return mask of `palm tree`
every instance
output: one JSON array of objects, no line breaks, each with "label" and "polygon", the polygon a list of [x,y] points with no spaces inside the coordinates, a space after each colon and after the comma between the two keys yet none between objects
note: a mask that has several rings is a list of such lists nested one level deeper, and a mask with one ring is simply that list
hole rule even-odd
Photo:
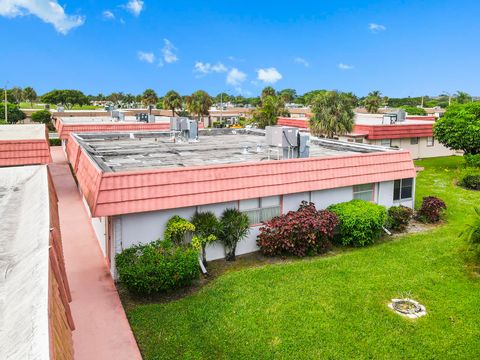
[{"label": "palm tree", "polygon": [[169,108],[172,112],[172,116],[175,116],[175,110],[177,109],[181,109],[183,104],[183,102],[182,98],[179,93],[173,90],[169,90],[166,94],[163,101],[165,108]]},{"label": "palm tree", "polygon": [[283,116],[287,116],[289,115],[288,111],[285,107],[285,103],[280,97],[276,96],[267,96],[263,98],[261,106],[254,110],[253,115],[253,121],[257,124],[259,128],[264,128],[267,126],[274,125],[277,123],[278,117]]},{"label": "palm tree", "polygon": [[186,105],[189,112],[198,116],[198,120],[200,123],[202,116],[209,116],[209,110],[213,103],[213,102],[209,94],[202,90],[195,91],[191,96],[186,97]]},{"label": "palm tree", "polygon": [[148,107],[149,109],[149,111],[151,111],[151,107],[155,105],[158,101],[158,97],[156,93],[153,89],[147,89],[143,92],[142,97],[142,103]]},{"label": "palm tree", "polygon": [[377,90],[369,93],[365,99],[364,98],[364,103],[365,107],[369,113],[377,113],[382,104],[382,101],[381,92]]},{"label": "palm tree", "polygon": [[330,91],[317,95],[312,101],[312,112],[313,116],[310,120],[310,130],[315,136],[322,135],[332,139],[335,135],[341,135],[352,131],[354,123],[354,113],[351,98],[335,91]]},{"label": "palm tree", "polygon": [[467,93],[462,91],[457,91],[455,98],[457,103],[460,104],[464,104],[470,101],[472,96]]},{"label": "palm tree", "polygon": [[23,95],[24,99],[30,102],[31,106],[32,108],[33,106],[33,102],[36,101],[37,97],[37,93],[35,91],[32,87],[27,87],[23,89]]},{"label": "palm tree", "polygon": [[274,88],[270,86],[267,86],[262,90],[261,97],[262,102],[266,97],[271,96],[275,96],[276,94],[276,92]]}]

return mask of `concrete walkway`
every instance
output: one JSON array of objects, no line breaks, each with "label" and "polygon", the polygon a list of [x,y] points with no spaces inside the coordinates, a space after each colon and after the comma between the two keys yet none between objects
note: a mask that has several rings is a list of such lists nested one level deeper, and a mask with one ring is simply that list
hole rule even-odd
[{"label": "concrete walkway", "polygon": [[76,329],[73,333],[75,359],[129,360],[142,359],[122,306],[112,278],[107,268],[106,264],[75,183],[70,171],[65,155],[60,147],[52,147],[51,151],[53,162],[49,167],[52,175],[59,201],[59,212],[67,275],[72,295],[71,309]]}]

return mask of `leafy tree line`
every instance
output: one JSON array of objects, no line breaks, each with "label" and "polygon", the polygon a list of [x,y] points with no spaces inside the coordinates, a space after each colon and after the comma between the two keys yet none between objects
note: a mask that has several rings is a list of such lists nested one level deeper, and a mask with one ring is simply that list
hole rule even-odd
[{"label": "leafy tree line", "polygon": [[[154,89],[146,89],[143,93],[135,95],[130,93],[116,92],[106,95],[100,93],[96,95],[85,95],[81,90],[67,89],[56,89],[39,96],[33,87],[14,87],[7,90],[7,102],[18,105],[22,102],[28,102],[32,107],[35,102],[45,103],[64,106],[67,110],[76,105],[88,105],[95,101],[104,101],[122,108],[135,107],[140,105],[172,110],[172,114],[185,109],[188,101],[196,92],[190,95],[181,95],[172,89],[163,96],[158,96]],[[390,98],[382,95],[380,91],[376,90],[361,98],[351,92],[343,93],[350,101],[353,107],[364,106],[369,112],[376,113],[382,107],[386,106],[396,108],[403,107],[412,115],[423,115],[423,110],[415,110],[422,106],[427,107],[439,106],[445,108],[452,104],[465,104],[477,100],[467,93],[459,90],[454,95],[442,94],[436,97],[424,96],[401,98]],[[276,98],[284,104],[295,104],[299,106],[312,106],[315,98],[319,95],[330,92],[324,89],[314,90],[299,95],[295,89],[289,88],[277,91],[268,85],[258,97],[245,97],[240,95],[234,96],[223,91],[215,96],[208,95],[210,103],[219,105],[229,103],[237,106],[258,107],[262,105],[267,95]]]}]

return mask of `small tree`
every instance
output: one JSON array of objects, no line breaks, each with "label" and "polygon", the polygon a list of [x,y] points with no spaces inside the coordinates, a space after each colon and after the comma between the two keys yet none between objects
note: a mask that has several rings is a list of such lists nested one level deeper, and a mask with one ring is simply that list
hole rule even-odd
[{"label": "small tree", "polygon": [[[10,123],[14,124],[21,120],[23,120],[26,118],[26,114],[22,111],[21,111],[17,105],[11,104],[7,104],[8,123]],[[5,105],[4,103],[0,103],[0,119],[2,120],[6,120],[5,117]]]},{"label": "small tree", "polygon": [[205,266],[207,262],[206,259],[206,246],[211,243],[217,240],[217,238],[220,228],[219,222],[214,213],[210,212],[197,212],[192,216],[191,222],[195,227],[194,236],[192,240],[192,244],[197,248],[201,248],[202,260]]},{"label": "small tree", "polygon": [[51,113],[47,110],[40,110],[33,113],[32,112],[31,118],[33,122],[42,123],[46,125],[49,130],[53,130],[52,118]]},{"label": "small tree", "polygon": [[178,246],[182,244],[186,239],[187,234],[195,231],[195,226],[187,220],[177,215],[175,215],[169,219],[166,225],[166,228],[164,232],[164,240],[171,241]]},{"label": "small tree", "polygon": [[245,238],[248,234],[250,230],[249,225],[249,219],[247,214],[241,212],[237,209],[226,209],[222,214],[220,221],[220,235],[219,239],[225,247],[227,261],[235,261],[236,257],[236,250],[238,242]]},{"label": "small tree", "polygon": [[454,150],[463,150],[465,154],[469,154],[473,155],[480,154],[480,102],[475,102],[462,105],[453,105],[449,106],[443,117],[437,120],[434,126],[434,134],[438,141],[447,147]]},{"label": "small tree", "polygon": [[253,122],[257,123],[258,127],[263,128],[272,125],[276,125],[279,116],[288,116],[289,114],[285,107],[285,103],[280,97],[274,96],[267,96],[262,99],[262,104],[253,113]]}]

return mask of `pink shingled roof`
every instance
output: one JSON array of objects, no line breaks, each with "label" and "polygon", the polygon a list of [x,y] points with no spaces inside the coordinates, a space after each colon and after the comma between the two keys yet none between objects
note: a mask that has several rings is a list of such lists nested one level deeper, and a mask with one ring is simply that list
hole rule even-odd
[{"label": "pink shingled roof", "polygon": [[386,152],[276,161],[268,161],[182,168],[168,168],[138,171],[118,172],[103,172],[77,143],[75,138],[70,137],[67,146],[67,155],[73,167],[81,189],[91,210],[93,216],[108,216],[224,202],[259,197],[335,188],[360,184],[415,177],[416,173],[409,151]]},{"label": "pink shingled roof", "polygon": [[356,124],[354,127],[354,132],[367,133],[367,139],[373,140],[378,139],[394,139],[401,138],[424,137],[433,136],[433,122],[427,122],[426,120],[425,124],[413,124],[409,125],[403,124],[375,125],[370,125]]},{"label": "pink shingled roof", "polygon": [[[69,138],[70,133],[100,132],[115,132],[138,131],[161,131],[170,129],[170,123],[149,123],[139,122],[93,123],[90,124],[86,123],[82,124],[66,123],[62,123],[61,118],[57,118],[55,122],[55,126],[58,132],[60,139],[64,140]],[[203,128],[203,123],[199,122],[199,128]]]},{"label": "pink shingled roof", "polygon": [[6,140],[0,140],[0,166],[8,166],[31,165],[47,164],[51,162],[50,150],[48,136],[48,132],[47,130],[44,139]]},{"label": "pink shingled roof", "polygon": [[[411,120],[425,120],[425,124],[395,124],[381,125],[359,124],[355,124],[353,132],[359,134],[366,134],[366,138],[370,140],[381,139],[409,138],[414,137],[424,137],[433,136],[433,127],[434,121],[432,121],[431,117],[406,117]],[[277,123],[279,125],[296,127],[302,129],[308,129],[309,125],[309,119],[304,119],[283,117],[279,117]]]},{"label": "pink shingled roof", "polygon": [[277,121],[277,125],[288,126],[296,127],[302,129],[308,129],[309,127],[309,119],[292,118],[286,117],[279,117]]}]

